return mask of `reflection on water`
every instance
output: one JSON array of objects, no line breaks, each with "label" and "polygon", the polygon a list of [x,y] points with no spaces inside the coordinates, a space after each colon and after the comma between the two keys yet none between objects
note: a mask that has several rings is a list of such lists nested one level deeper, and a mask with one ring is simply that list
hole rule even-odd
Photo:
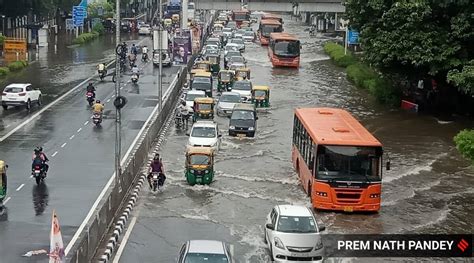
[{"label": "reflection on water", "polygon": [[44,182],[39,185],[37,185],[33,186],[32,191],[33,206],[34,206],[36,216],[42,215],[48,205],[49,199],[49,193],[47,185]]}]

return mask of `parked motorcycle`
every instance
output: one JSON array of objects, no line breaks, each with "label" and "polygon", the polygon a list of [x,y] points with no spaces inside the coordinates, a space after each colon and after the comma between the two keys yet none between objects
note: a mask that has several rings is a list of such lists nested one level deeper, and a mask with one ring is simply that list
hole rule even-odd
[{"label": "parked motorcycle", "polygon": [[35,165],[33,171],[33,177],[34,177],[37,184],[38,185],[43,182],[45,178],[45,174],[44,167],[43,167],[40,165]]},{"label": "parked motorcycle", "polygon": [[96,126],[100,126],[100,125],[102,121],[102,115],[99,113],[94,113],[92,117],[93,121],[93,122]]},{"label": "parked motorcycle", "polygon": [[93,92],[89,91],[86,94],[86,99],[90,107],[91,106],[92,106],[94,102],[95,96],[95,94]]}]

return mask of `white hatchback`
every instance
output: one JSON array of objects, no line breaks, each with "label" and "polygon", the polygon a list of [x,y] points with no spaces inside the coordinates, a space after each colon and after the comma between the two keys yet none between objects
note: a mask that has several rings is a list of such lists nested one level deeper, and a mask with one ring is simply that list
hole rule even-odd
[{"label": "white hatchback", "polygon": [[210,147],[217,151],[220,147],[220,143],[222,135],[220,134],[217,123],[210,121],[205,121],[201,120],[194,123],[192,127],[191,132],[189,135],[188,146],[199,147]]},{"label": "white hatchback", "polygon": [[322,262],[322,256],[324,252],[324,247],[321,239],[320,232],[326,230],[323,225],[318,225],[314,216],[311,210],[305,206],[287,205],[276,205],[267,217],[265,227],[265,241],[268,245],[272,261],[281,262],[305,261],[314,262]]},{"label": "white hatchback", "polygon": [[140,35],[150,35],[152,30],[151,26],[147,24],[142,24],[140,28],[138,32],[139,34]]},{"label": "white hatchback", "polygon": [[42,103],[41,98],[42,92],[38,89],[34,89],[32,85],[28,83],[26,84],[11,84],[6,86],[1,95],[1,105],[5,111],[10,106],[26,106],[27,109],[31,109],[32,103],[37,103],[39,107]]}]

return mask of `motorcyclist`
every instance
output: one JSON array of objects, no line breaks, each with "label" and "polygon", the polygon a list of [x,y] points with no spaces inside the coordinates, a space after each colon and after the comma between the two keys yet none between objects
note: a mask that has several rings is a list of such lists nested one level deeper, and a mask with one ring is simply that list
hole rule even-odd
[{"label": "motorcyclist", "polygon": [[142,59],[145,60],[145,58],[148,59],[148,50],[147,46],[144,46],[142,49]]},{"label": "motorcyclist", "polygon": [[34,149],[32,169],[33,170],[36,165],[41,165],[41,167],[44,171],[44,175],[46,178],[46,175],[49,169],[49,165],[45,162],[48,162],[49,160],[43,151],[43,148],[41,147],[36,147],[38,148]]},{"label": "motorcyclist", "polygon": [[132,68],[132,76],[136,74],[137,75],[137,79],[139,79],[139,70],[137,65],[134,65]]},{"label": "motorcyclist", "polygon": [[[8,167],[8,165],[2,160],[0,160],[0,184],[2,187],[1,191],[0,192],[0,197],[2,198],[6,195],[7,189],[7,178],[6,171]],[[0,202],[2,201],[0,198]]]},{"label": "motorcyclist", "polygon": [[97,66],[98,70],[98,71],[99,76],[102,72],[104,72],[106,76],[107,72],[107,71],[105,67],[105,64],[101,63]]},{"label": "motorcyclist", "polygon": [[135,57],[138,53],[138,50],[136,46],[135,45],[134,43],[131,48],[131,53],[135,55]]},{"label": "motorcyclist", "polygon": [[128,51],[127,45],[125,41],[122,43],[122,53],[124,57]]},{"label": "motorcyclist", "polygon": [[101,115],[102,115],[102,112],[104,108],[104,107],[103,103],[102,105],[100,100],[96,100],[95,104],[92,107],[93,113],[97,113]]},{"label": "motorcyclist", "polygon": [[154,157],[152,162],[150,163],[149,172],[147,177],[150,187],[151,190],[153,186],[152,183],[152,177],[153,173],[159,173],[159,176],[163,178],[163,183],[165,178],[164,173],[164,169],[162,161],[159,154],[157,152]]},{"label": "motorcyclist", "polygon": [[179,104],[177,108],[177,112],[183,116],[183,118],[187,119],[189,114],[189,110],[187,106],[186,101],[183,99],[181,99]]}]

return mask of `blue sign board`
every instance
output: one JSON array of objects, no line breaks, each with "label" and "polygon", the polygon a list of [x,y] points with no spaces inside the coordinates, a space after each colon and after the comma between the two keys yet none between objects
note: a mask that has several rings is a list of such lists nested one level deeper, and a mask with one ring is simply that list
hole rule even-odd
[{"label": "blue sign board", "polygon": [[358,44],[359,42],[359,32],[354,30],[349,30],[348,33],[348,44]]},{"label": "blue sign board", "polygon": [[85,7],[81,6],[73,6],[73,10],[72,14],[74,26],[79,27],[79,26],[83,26],[84,22],[84,18],[85,19],[87,15],[87,11]]}]

